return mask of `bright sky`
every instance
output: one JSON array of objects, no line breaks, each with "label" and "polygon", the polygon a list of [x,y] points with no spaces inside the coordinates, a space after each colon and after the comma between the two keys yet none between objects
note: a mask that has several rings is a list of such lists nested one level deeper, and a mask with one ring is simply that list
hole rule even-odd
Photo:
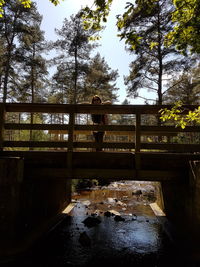
[{"label": "bright sky", "polygon": [[[133,55],[128,54],[125,50],[124,46],[124,42],[120,40],[117,36],[116,17],[117,14],[121,14],[125,6],[126,0],[119,0],[115,1],[105,29],[102,34],[102,38],[100,41],[101,46],[96,49],[96,51],[100,52],[101,56],[104,57],[109,66],[114,70],[118,70],[119,76],[117,83],[117,87],[119,88],[118,95],[119,105],[126,97],[126,92],[123,77],[124,75],[128,75],[129,71],[129,64],[133,59]],[[47,40],[56,40],[57,38],[54,29],[56,28],[60,29],[62,26],[65,17],[69,19],[72,14],[76,14],[80,10],[81,6],[91,5],[93,1],[91,0],[64,0],[56,7],[47,0],[34,0],[37,4],[39,13],[43,15],[42,28],[45,32],[45,36]],[[127,99],[133,104],[142,104],[144,100],[138,99]]]}]

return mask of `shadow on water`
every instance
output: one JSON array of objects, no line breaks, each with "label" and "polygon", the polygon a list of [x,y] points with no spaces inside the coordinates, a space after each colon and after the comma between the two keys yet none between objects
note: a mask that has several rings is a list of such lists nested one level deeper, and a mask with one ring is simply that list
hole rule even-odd
[{"label": "shadow on water", "polygon": [[91,190],[83,191],[73,195],[73,203],[74,207],[61,223],[55,228],[47,238],[39,243],[28,253],[19,259],[6,265],[11,267],[16,265],[34,267],[59,266],[104,266],[132,266],[163,267],[180,266],[193,267],[184,257],[183,253],[177,247],[168,237],[163,229],[161,222],[157,218],[149,205],[156,200],[155,193],[155,188],[149,183],[142,184],[126,181],[121,183],[114,182],[110,186],[101,188],[97,187]]}]

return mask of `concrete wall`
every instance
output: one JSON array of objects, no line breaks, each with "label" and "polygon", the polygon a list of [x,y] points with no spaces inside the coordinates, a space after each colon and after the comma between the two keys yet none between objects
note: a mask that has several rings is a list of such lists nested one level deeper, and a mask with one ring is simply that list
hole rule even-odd
[{"label": "concrete wall", "polygon": [[187,207],[187,211],[189,224],[194,237],[199,243],[200,233],[200,161],[192,161],[194,162],[190,162],[190,171],[189,175],[190,179],[190,185],[189,196],[190,196]]},{"label": "concrete wall", "polygon": [[12,158],[0,158],[0,256],[12,255],[20,252],[26,249],[33,244],[33,242],[43,235],[46,232],[62,217],[62,212],[71,201],[71,181],[69,180],[59,178],[37,177],[29,178],[27,174],[26,178],[23,171],[24,169],[24,161],[20,158]]},{"label": "concrete wall", "polygon": [[178,235],[183,237],[187,240],[192,242],[191,245],[196,243],[195,242],[199,242],[200,234],[200,162],[191,162],[190,167],[191,167],[179,181],[167,181],[161,183],[164,206],[164,211],[167,217],[174,225]]}]

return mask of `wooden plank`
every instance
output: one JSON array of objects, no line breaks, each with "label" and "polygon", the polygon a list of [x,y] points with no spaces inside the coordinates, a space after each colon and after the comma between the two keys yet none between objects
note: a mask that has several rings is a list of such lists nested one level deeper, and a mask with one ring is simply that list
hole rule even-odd
[{"label": "wooden plank", "polygon": [[[70,178],[77,179],[82,178],[93,179],[98,177],[99,178],[103,177],[106,178],[112,179],[112,177],[115,178],[132,177],[134,177],[135,173],[135,170],[126,169],[120,170],[122,169],[82,169],[74,168],[73,171],[73,176],[72,178],[71,173],[68,172],[68,168],[33,168],[29,167],[30,175],[30,177],[38,177],[36,178],[43,177],[49,177]],[[28,174],[29,176],[29,171]]]},{"label": "wooden plank", "polygon": [[105,148],[112,148],[129,149],[134,149],[135,145],[134,143],[126,142],[104,142],[100,144],[99,143],[91,142],[74,142],[74,148],[94,148],[98,147]]},{"label": "wooden plank", "polygon": [[52,104],[44,103],[46,104],[32,103],[33,104],[27,103],[7,103],[6,106],[6,112],[25,112],[44,113],[68,113],[74,111],[75,105],[59,104]]},{"label": "wooden plank", "polygon": [[56,148],[58,147],[63,148],[67,148],[68,146],[68,142],[66,141],[64,142],[60,141],[56,142],[48,141],[4,141],[3,144],[4,147],[40,147],[47,148],[51,147]]},{"label": "wooden plank", "polygon": [[74,113],[70,113],[69,120],[68,136],[68,151],[73,151],[73,143],[74,127],[75,119],[75,115]]},{"label": "wooden plank", "polygon": [[42,130],[68,130],[69,126],[66,124],[33,124],[23,123],[25,124],[19,123],[21,124],[13,123],[5,123],[5,129],[10,130]]},{"label": "wooden plank", "polygon": [[[32,159],[37,160],[41,163],[41,159],[55,159],[59,161],[65,160],[68,152],[63,150],[47,151],[26,151],[22,150],[14,151],[9,150],[5,151],[2,151],[0,155],[2,156],[21,157],[22,157],[26,160],[27,158],[32,163]],[[158,152],[153,152],[150,151],[146,152],[140,152],[141,158],[148,161],[151,159],[162,159],[165,161],[169,160],[167,159],[172,159],[175,163],[177,159],[183,161],[188,160],[186,161],[193,160],[200,160],[200,153],[190,153],[186,152],[180,153],[174,153],[166,152],[168,153]],[[94,156],[101,158],[101,157],[105,158],[105,156],[114,160],[122,157],[124,159],[134,159],[134,153],[130,152],[122,152],[118,153],[112,152],[108,152],[100,153],[84,151],[78,152],[76,151],[72,153],[74,158],[82,160],[82,158],[87,158],[85,157],[91,158],[96,157]]]},{"label": "wooden plank", "polygon": [[164,136],[167,133],[171,133],[188,132],[200,132],[200,126],[187,126],[183,129],[179,127],[171,126],[141,126],[141,130],[142,134],[145,134],[147,131],[149,135],[151,132],[152,134],[163,133]]},{"label": "wooden plank", "polygon": [[[128,135],[132,135],[135,131],[135,126],[133,125],[79,125],[75,125],[73,130],[77,133],[81,132],[86,134],[87,132],[92,131],[105,131],[110,134],[121,135],[125,134]],[[184,129],[176,128],[173,126],[141,126],[141,135],[162,135],[164,136],[172,134],[172,135],[181,132],[200,132],[200,127],[198,126],[188,126]],[[18,123],[5,123],[5,129],[10,130],[51,130],[52,132],[57,130],[65,131],[60,133],[67,133],[67,131],[69,127],[67,124],[33,124],[33,125],[26,123],[16,124]]]},{"label": "wooden plank", "polygon": [[74,142],[73,144],[74,131],[75,115],[74,113],[70,113],[69,118],[69,122],[68,139],[68,145],[67,162],[67,169],[68,177],[73,177],[72,160],[73,150]]},{"label": "wooden plank", "polygon": [[135,131],[135,126],[129,125],[75,125],[74,128],[74,130],[79,131],[79,130],[82,131],[86,130],[87,131],[115,131],[119,132],[123,131],[127,132],[131,132],[131,133]]},{"label": "wooden plank", "polygon": [[153,181],[167,181],[171,180],[173,181],[181,179],[181,173],[177,171],[170,171],[162,170],[164,171],[148,170],[141,170],[137,171],[133,169],[97,169],[73,168],[73,176],[69,173],[68,168],[33,168],[29,167],[28,172],[26,170],[26,176],[35,178],[39,179],[42,177],[47,178],[51,178],[80,179],[84,178],[91,179],[97,179],[99,178],[113,180],[113,179],[124,180],[130,180]]},{"label": "wooden plank", "polygon": [[1,152],[3,150],[4,138],[4,131],[5,115],[5,107],[2,103],[0,106],[0,148]]},{"label": "wooden plank", "polygon": [[[155,143],[141,143],[141,149],[150,150],[171,151],[183,153],[184,152],[199,152],[200,150],[200,144],[183,144]],[[3,147],[36,147],[51,148],[49,147],[56,148],[68,148],[68,142],[66,141],[12,141],[3,141]],[[100,144],[95,142],[73,142],[73,147],[76,148],[93,148],[100,147],[104,148],[133,149],[135,148],[135,144],[130,142],[104,142]]]},{"label": "wooden plank", "polygon": [[140,153],[139,154],[141,147],[141,115],[138,111],[136,114],[136,123],[135,140],[135,164],[137,172],[139,169],[140,171],[141,166],[141,162]]},{"label": "wooden plank", "polygon": [[174,171],[176,170],[171,171],[167,170],[141,170],[138,172],[139,178],[143,180],[154,181],[160,181],[171,180],[175,181],[177,179],[181,179],[181,177],[184,177],[184,173],[183,175],[180,171]]},{"label": "wooden plank", "polygon": [[138,152],[140,152],[141,141],[140,137],[141,139],[141,114],[138,112],[136,115],[136,124],[135,139],[135,150],[136,154]]},{"label": "wooden plank", "polygon": [[178,144],[160,143],[142,143],[141,145],[141,149],[158,150],[170,151],[179,152],[200,152],[200,144]]},{"label": "wooden plank", "polygon": [[[138,111],[142,114],[158,114],[159,110],[163,108],[170,108],[173,106],[169,105],[109,105],[102,105],[80,104],[73,105],[69,104],[42,104],[36,103],[32,104],[28,103],[7,103],[5,107],[7,112],[31,112],[54,113],[68,113],[72,112],[77,113],[83,113],[90,114],[95,112],[97,114],[105,113],[112,114],[134,114]],[[193,110],[199,106],[197,105],[185,105],[183,106],[186,113],[188,109]]]}]

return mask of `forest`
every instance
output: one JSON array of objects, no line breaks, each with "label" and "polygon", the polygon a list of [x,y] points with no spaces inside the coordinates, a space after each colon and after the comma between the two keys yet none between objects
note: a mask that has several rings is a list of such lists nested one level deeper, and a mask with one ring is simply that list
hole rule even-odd
[{"label": "forest", "polygon": [[[104,102],[108,100],[115,104],[118,99],[116,82],[119,75],[117,70],[111,69],[106,61],[98,51],[98,37],[105,28],[99,24],[101,18],[106,23],[106,11],[107,5],[102,5],[93,12],[86,8],[73,15],[69,18],[65,18],[61,29],[55,29],[57,40],[51,41],[45,39],[45,35],[41,28],[42,16],[38,12],[36,3],[28,1],[23,1],[10,0],[3,3],[2,8],[3,12],[0,21],[0,103],[43,103],[66,104],[77,104],[90,103],[92,96],[98,94]],[[128,97],[121,104],[128,105],[131,98],[142,98],[147,105],[154,104],[158,105],[179,103],[193,105],[200,105],[200,67],[199,63],[198,38],[196,38],[196,44],[187,31],[185,33],[186,39],[177,38],[174,43],[169,39],[166,45],[166,36],[170,37],[177,27],[177,22],[174,18],[177,11],[173,0],[159,0],[155,1],[145,0],[134,3],[127,3],[126,12],[118,17],[117,27],[119,32],[119,38],[125,39],[125,49],[133,59],[129,67],[129,73],[124,79]],[[38,114],[20,114],[15,113],[6,118],[8,122],[27,123],[62,123],[67,119],[62,115],[46,116]],[[12,140],[47,140],[48,134],[44,131],[25,131],[19,131],[7,132],[7,139]],[[116,124],[129,124],[134,123],[134,117],[114,115],[109,122]],[[147,94],[141,94],[141,89],[156,93],[156,99],[149,99]],[[79,123],[88,122],[88,116],[79,116]],[[166,120],[173,118],[172,113],[167,113],[167,118],[163,112],[162,117]],[[144,117],[144,121],[151,124],[156,120]],[[90,19],[97,22],[90,26]],[[194,119],[190,119],[190,125],[193,125]],[[26,7],[25,2],[31,2]],[[179,137],[176,142],[181,142]],[[100,4],[107,1],[99,1]],[[179,34],[179,38],[181,33],[179,28]],[[193,26],[197,25],[193,22]]]},{"label": "forest", "polygon": [[[47,103],[78,103],[89,102],[93,95],[98,94],[105,100],[110,100],[113,104],[117,99],[117,92],[116,81],[118,77],[118,71],[111,69],[106,61],[98,52],[98,42],[94,39],[104,29],[100,27],[95,29],[85,29],[85,21],[81,11],[77,14],[73,14],[69,19],[65,19],[61,28],[55,30],[57,37],[56,41],[47,41],[41,28],[42,17],[37,10],[37,4],[32,2],[29,9],[17,0],[5,1],[3,9],[4,13],[0,23],[1,44],[0,49],[0,101],[4,103],[9,102]],[[166,35],[172,32],[175,24],[172,19],[174,8],[172,0],[159,0],[154,4],[150,1],[145,1],[147,6],[142,8],[140,1],[134,6],[129,3],[126,16],[119,18],[117,26],[119,30],[119,37],[126,40],[125,48],[130,55],[134,55],[134,59],[129,66],[129,73],[124,79],[127,92],[127,98],[143,98],[146,104],[171,104],[181,100],[183,104],[199,104],[199,53],[179,50],[176,45],[165,46]],[[156,99],[150,99],[140,93],[142,88],[156,93]],[[139,36],[140,42],[134,41],[133,30],[135,35]]]}]

